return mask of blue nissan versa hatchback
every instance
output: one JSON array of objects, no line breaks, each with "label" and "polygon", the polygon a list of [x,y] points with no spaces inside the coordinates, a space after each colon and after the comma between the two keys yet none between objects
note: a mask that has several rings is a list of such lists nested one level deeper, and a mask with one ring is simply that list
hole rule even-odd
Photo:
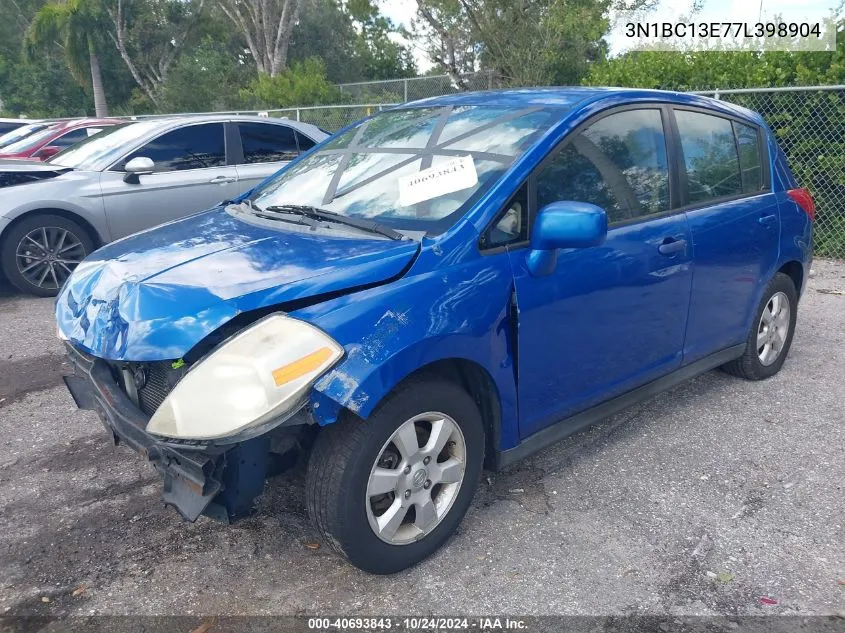
[{"label": "blue nissan versa hatchback", "polygon": [[140,452],[162,474],[164,499],[190,521],[204,513],[227,522],[249,512],[267,477],[281,469],[298,449],[310,451],[306,485],[307,509],[326,540],[358,567],[374,573],[396,572],[425,558],[446,541],[467,511],[483,466],[502,467],[642,399],[716,366],[753,381],[777,374],[788,353],[811,256],[813,198],[792,177],[783,154],[759,114],[699,96],[627,89],[564,88],[459,94],[410,103],[358,122],[325,141],[236,201],[111,243],[78,265],[56,301],[57,321],[75,372],[65,380],[79,408],[97,411],[114,438]]}]

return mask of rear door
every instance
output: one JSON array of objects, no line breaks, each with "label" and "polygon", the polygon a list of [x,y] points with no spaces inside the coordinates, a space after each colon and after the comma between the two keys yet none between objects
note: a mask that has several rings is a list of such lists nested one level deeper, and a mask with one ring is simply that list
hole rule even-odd
[{"label": "rear door", "polygon": [[778,260],[780,224],[776,196],[772,193],[765,137],[758,126],[707,110],[675,107],[674,112],[681,155],[680,186],[692,237],[694,270],[684,358],[686,364],[746,340],[752,311],[756,308],[759,292],[773,274]]},{"label": "rear door", "polygon": [[[101,175],[101,185],[106,216],[114,239],[181,217],[210,208],[222,201],[237,196],[237,173],[234,165],[228,165],[223,122],[211,122],[184,126],[164,133],[128,155]],[[154,162],[155,173],[139,176],[137,183],[125,182],[124,164],[136,157],[148,157]]]},{"label": "rear door", "polygon": [[[670,174],[671,155],[664,126],[669,110],[656,105],[625,109],[601,115],[567,137],[562,146],[547,158],[527,184],[537,198],[528,206],[538,210],[552,202],[572,200],[593,203],[607,210],[609,227],[606,243],[592,248],[558,250],[556,268],[549,276],[533,277],[526,266],[527,248],[509,248],[518,310],[518,384],[521,436],[525,437],[548,425],[668,373],[681,365],[691,280],[691,264],[687,218],[677,211]],[[506,210],[494,228],[500,226],[517,213]],[[507,227],[497,233],[507,235]]]},{"label": "rear door", "polygon": [[241,146],[241,155],[236,159],[237,167],[239,194],[249,190],[299,155],[301,140],[306,141],[306,137],[300,137],[294,129],[286,125],[277,123],[247,122],[242,121],[235,124],[239,134]]}]

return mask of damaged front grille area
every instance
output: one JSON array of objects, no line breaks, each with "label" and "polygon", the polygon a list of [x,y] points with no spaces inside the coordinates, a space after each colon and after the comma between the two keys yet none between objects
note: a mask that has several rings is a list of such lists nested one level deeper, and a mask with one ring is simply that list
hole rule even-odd
[{"label": "damaged front grille area", "polygon": [[155,362],[120,364],[113,365],[113,371],[121,388],[131,400],[137,406],[148,416],[152,416],[187,371],[188,367],[184,365],[174,369],[171,361],[160,361]]}]

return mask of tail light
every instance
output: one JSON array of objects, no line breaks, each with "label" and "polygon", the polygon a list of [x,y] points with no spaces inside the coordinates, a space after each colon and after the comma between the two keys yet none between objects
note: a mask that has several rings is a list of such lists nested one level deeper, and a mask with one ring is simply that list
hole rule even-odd
[{"label": "tail light", "polygon": [[802,210],[807,213],[811,220],[815,220],[816,208],[812,196],[808,190],[804,188],[799,188],[797,189],[792,189],[787,191],[788,196],[801,207]]}]

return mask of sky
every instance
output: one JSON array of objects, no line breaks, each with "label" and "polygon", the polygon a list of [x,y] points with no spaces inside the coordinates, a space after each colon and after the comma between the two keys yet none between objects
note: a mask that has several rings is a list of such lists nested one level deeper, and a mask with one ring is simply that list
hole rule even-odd
[{"label": "sky", "polygon": [[[703,21],[757,22],[760,16],[765,21],[780,15],[784,21],[794,21],[799,22],[827,17],[839,4],[839,0],[704,0],[702,9],[695,19]],[[383,13],[396,23],[408,28],[416,10],[416,0],[380,0],[378,3]],[[648,15],[648,21],[672,21],[680,15],[688,14],[693,2],[688,0],[662,0],[657,9]],[[426,57],[424,51],[418,44],[411,41],[405,43],[412,48],[419,72],[423,73],[433,65]],[[623,44],[623,38],[611,35],[608,39],[612,55],[621,51]]]}]

